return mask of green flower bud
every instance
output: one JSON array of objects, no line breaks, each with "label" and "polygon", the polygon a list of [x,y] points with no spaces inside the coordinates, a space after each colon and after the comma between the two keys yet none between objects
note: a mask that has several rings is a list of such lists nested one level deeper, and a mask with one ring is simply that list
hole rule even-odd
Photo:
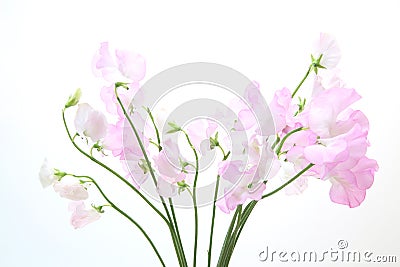
[{"label": "green flower bud", "polygon": [[66,104],[65,103],[65,108],[69,108],[69,107],[77,105],[81,97],[81,95],[82,93],[80,88],[78,88],[73,95],[69,96],[69,98]]}]

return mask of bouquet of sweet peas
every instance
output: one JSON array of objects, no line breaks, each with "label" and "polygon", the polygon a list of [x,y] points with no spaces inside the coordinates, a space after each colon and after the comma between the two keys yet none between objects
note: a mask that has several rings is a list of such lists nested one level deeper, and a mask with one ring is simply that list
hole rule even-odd
[{"label": "bouquet of sweet peas", "polygon": [[[340,50],[334,38],[328,34],[321,33],[313,48],[310,64],[303,78],[294,90],[286,88],[276,91],[269,105],[265,102],[259,84],[230,68],[212,63],[190,63],[171,68],[155,76],[142,85],[146,70],[145,59],[139,54],[126,50],[111,50],[108,43],[102,43],[93,60],[93,72],[107,83],[100,91],[107,115],[85,103],[80,103],[81,89],[69,97],[62,111],[62,117],[67,135],[73,146],[93,164],[108,171],[112,177],[119,180],[143,201],[164,223],[170,235],[179,266],[196,265],[198,256],[199,222],[198,207],[210,204],[212,208],[207,256],[208,265],[228,266],[236,244],[249,217],[258,202],[271,196],[284,189],[287,194],[298,194],[306,190],[308,178],[331,182],[330,197],[333,202],[355,208],[365,200],[366,190],[372,186],[378,166],[376,161],[367,157],[369,121],[362,111],[349,107],[361,97],[356,91],[345,86],[336,67],[340,58]],[[108,208],[113,209],[131,222],[143,235],[153,250],[161,265],[165,266],[163,256],[145,229],[133,217],[116,205],[94,177],[83,174],[76,174],[49,167],[46,159],[38,175],[44,188],[51,185],[60,196],[70,200],[71,224],[76,228],[80,228],[99,219]],[[184,86],[191,84],[208,84],[230,92],[233,97],[213,101],[206,97],[198,97],[187,105],[183,104],[171,111],[155,107],[159,100],[178,88],[181,94],[196,95]],[[194,214],[194,247],[189,259],[180,234],[175,207],[191,207]],[[213,247],[213,235],[217,208],[225,213],[233,213],[222,247],[216,251]],[[298,97],[299,92],[306,79],[314,80],[309,97]],[[103,202],[87,205],[90,190],[97,190],[103,198]],[[74,131],[68,126],[66,113],[75,108]],[[115,170],[107,164],[108,159],[121,161],[121,170]],[[271,179],[282,180],[280,187],[272,188],[268,186]],[[219,252],[219,259],[212,261],[213,253]]]}]

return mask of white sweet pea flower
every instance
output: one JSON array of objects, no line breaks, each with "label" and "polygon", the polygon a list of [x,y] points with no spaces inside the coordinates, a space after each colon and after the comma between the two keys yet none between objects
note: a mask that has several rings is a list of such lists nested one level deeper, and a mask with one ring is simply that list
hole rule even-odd
[{"label": "white sweet pea flower", "polygon": [[[278,172],[277,176],[283,181],[281,182],[286,182],[288,181],[295,176],[297,172],[295,168],[295,164],[291,162],[283,160],[280,160],[281,167]],[[288,195],[297,195],[302,193],[308,186],[308,182],[307,177],[305,177],[301,176],[294,181],[292,183],[285,187],[285,193]]]},{"label": "white sweet pea flower", "polygon": [[316,59],[318,59],[322,54],[322,57],[320,61],[319,60],[319,64],[328,69],[331,69],[337,66],[337,65],[340,60],[341,56],[341,52],[339,47],[334,37],[331,35],[327,33],[320,33],[319,39],[318,39],[314,42],[312,55]]},{"label": "white sweet pea flower", "polygon": [[92,142],[96,142],[104,138],[107,132],[107,128],[108,126],[106,118],[102,113],[98,111],[93,109],[88,103],[78,104],[78,109],[76,114],[75,121],[74,121],[77,132],[91,138]]},{"label": "white sweet pea flower", "polygon": [[71,181],[64,179],[60,180],[62,181],[55,181],[53,185],[55,192],[59,193],[61,197],[69,199],[75,201],[84,200],[88,198],[88,193],[85,187],[81,184],[80,184],[78,180]]},{"label": "white sweet pea flower", "polygon": [[43,188],[45,188],[51,185],[56,181],[65,176],[65,173],[61,172],[50,167],[46,158],[44,161],[40,169],[39,174],[39,179]]}]

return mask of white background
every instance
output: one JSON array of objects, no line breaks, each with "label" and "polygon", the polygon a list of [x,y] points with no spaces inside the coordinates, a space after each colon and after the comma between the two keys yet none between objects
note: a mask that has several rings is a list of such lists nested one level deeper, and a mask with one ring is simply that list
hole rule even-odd
[{"label": "white background", "polygon": [[[400,5],[398,1],[248,1],[201,1],[194,3],[175,1],[45,1],[0,0],[0,95],[1,141],[2,149],[0,164],[1,175],[0,186],[0,267],[48,266],[158,266],[157,260],[139,232],[121,217],[109,211],[99,221],[77,231],[70,226],[66,200],[59,198],[51,189],[42,190],[37,175],[44,157],[48,157],[55,167],[72,172],[102,176],[104,182],[118,189],[120,185],[77,153],[68,142],[61,120],[61,108],[69,94],[79,87],[83,88],[84,100],[99,108],[99,82],[92,75],[90,66],[92,56],[101,41],[109,41],[116,47],[134,49],[147,59],[147,79],[170,66],[195,61],[208,61],[227,65],[258,81],[266,97],[270,97],[276,89],[286,86],[293,89],[307,68],[312,40],[322,31],[335,35],[341,47],[343,56],[340,66],[343,77],[349,86],[355,87],[364,98],[356,105],[368,115],[371,124],[369,157],[377,159],[380,169],[364,203],[358,208],[353,209],[332,203],[329,199],[329,183],[314,181],[303,195],[289,197],[282,193],[259,204],[250,218],[234,253],[231,266],[286,266],[290,264],[274,264],[258,262],[258,253],[268,245],[270,249],[330,251],[340,239],[348,240],[350,250],[370,251],[384,255],[396,255],[400,262],[399,170],[399,111],[398,107],[400,63],[399,19]],[[168,238],[166,227],[136,198],[120,193],[115,196],[148,231],[155,241],[169,266],[176,266],[172,245]],[[205,266],[210,210],[204,207],[201,211],[199,266]],[[189,259],[192,242],[192,212],[179,210],[182,219],[181,228]],[[217,213],[215,248],[217,252],[229,219],[227,215]],[[338,266],[325,263],[319,266]]]}]

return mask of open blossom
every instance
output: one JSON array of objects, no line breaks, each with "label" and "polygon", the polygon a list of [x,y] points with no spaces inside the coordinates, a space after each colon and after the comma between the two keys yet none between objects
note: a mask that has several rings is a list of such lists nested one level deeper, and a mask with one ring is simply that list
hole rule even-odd
[{"label": "open blossom", "polygon": [[330,190],[330,197],[333,202],[341,204],[347,205],[352,208],[359,206],[365,199],[366,191],[368,189],[372,186],[374,179],[374,175],[378,168],[377,162],[364,156],[365,157],[360,158],[356,164],[356,165],[349,169],[345,167],[341,168],[338,167],[331,171],[329,175],[332,186]]},{"label": "open blossom", "polygon": [[76,180],[72,182],[65,179],[60,180],[62,181],[56,181],[53,185],[55,192],[59,193],[61,197],[69,199],[75,201],[84,200],[88,198],[88,193],[85,187]]},{"label": "open blossom", "polygon": [[327,33],[320,33],[320,35],[318,39],[314,42],[313,52],[312,54],[316,60],[322,53],[322,59],[321,57],[320,65],[329,69],[336,67],[336,66],[340,60],[341,56],[341,52],[335,38],[331,35]]},{"label": "open blossom", "polygon": [[54,174],[54,169],[53,169],[48,166],[48,162],[47,159],[45,159],[40,169],[39,176],[39,178],[43,188],[45,188],[53,184],[55,180],[57,180]]},{"label": "open blossom", "polygon": [[345,87],[345,83],[344,82],[340,77],[339,73],[339,69],[335,68],[334,69],[328,70],[321,72],[320,72],[315,76],[314,81],[313,87],[312,96],[315,97],[322,92],[329,89],[334,88],[341,88]]},{"label": "open blossom", "polygon": [[[296,170],[295,165],[295,164],[289,161],[281,160],[280,161],[281,168],[280,168],[278,173],[276,176],[281,179],[283,183],[287,182],[288,181],[296,175],[298,171]],[[308,178],[304,176],[302,176],[293,181],[292,183],[285,187],[285,191],[287,195],[301,194],[307,188],[308,184]]]},{"label": "open blossom", "polygon": [[260,200],[265,189],[265,185],[262,180],[263,178],[257,170],[257,166],[253,166],[252,168],[248,169],[244,169],[245,166],[243,162],[239,161],[224,161],[219,164],[219,168],[218,172],[221,177],[226,180],[232,183],[232,188],[228,189],[227,187],[224,197],[218,200],[216,204],[223,212],[228,213],[232,210],[235,210],[238,205],[243,204],[249,199],[254,200]]},{"label": "open blossom", "polygon": [[275,132],[278,133],[282,131],[288,125],[292,127],[295,125],[295,120],[294,115],[296,111],[297,106],[292,103],[291,91],[287,88],[283,88],[283,89],[276,91],[274,97],[269,106],[274,120],[275,126]]},{"label": "open blossom", "polygon": [[78,104],[78,108],[74,122],[77,132],[91,138],[92,142],[96,142],[104,138],[106,134],[108,125],[105,116],[101,112],[94,110],[88,103]]},{"label": "open blossom", "polygon": [[142,80],[145,75],[146,69],[145,59],[139,54],[132,51],[124,50],[117,49],[111,52],[110,51],[108,42],[104,42],[100,44],[100,48],[96,54],[93,59],[93,65],[92,67],[95,74],[99,76],[103,76],[104,79],[113,83],[118,82],[122,82],[137,83]]},{"label": "open blossom", "polygon": [[69,210],[72,211],[71,219],[71,223],[75,229],[84,227],[84,226],[97,220],[100,218],[100,213],[95,210],[95,209],[91,208],[87,209],[83,201],[74,201],[69,204]]}]

